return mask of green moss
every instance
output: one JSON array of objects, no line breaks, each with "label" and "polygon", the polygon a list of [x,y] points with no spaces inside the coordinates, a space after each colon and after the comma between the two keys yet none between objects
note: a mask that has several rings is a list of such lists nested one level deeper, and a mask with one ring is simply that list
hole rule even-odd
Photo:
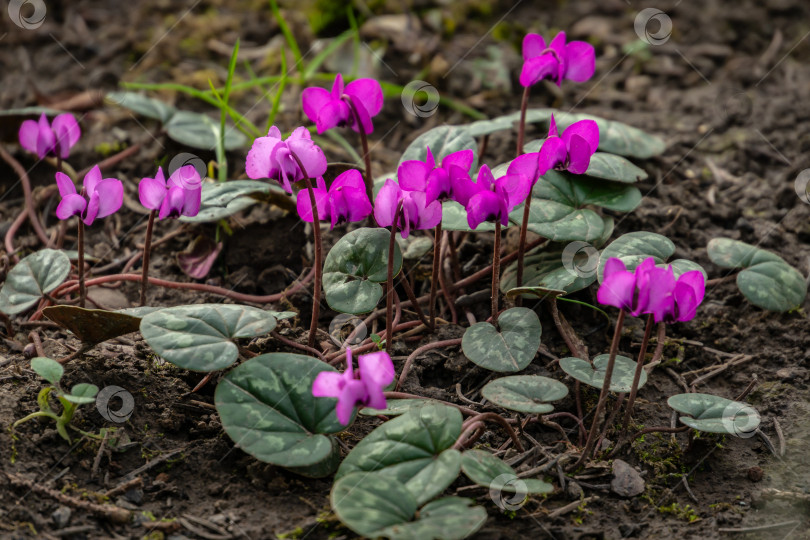
[{"label": "green moss", "polygon": [[671,514],[680,519],[693,523],[701,519],[700,517],[690,505],[681,506],[678,502],[673,502],[672,504],[658,507],[658,512],[666,514]]}]

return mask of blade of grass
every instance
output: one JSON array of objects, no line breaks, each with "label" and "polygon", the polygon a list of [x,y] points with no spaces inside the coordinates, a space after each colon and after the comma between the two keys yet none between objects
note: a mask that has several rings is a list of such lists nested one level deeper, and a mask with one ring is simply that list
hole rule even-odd
[{"label": "blade of grass", "polygon": [[[227,180],[227,170],[224,143],[224,129],[220,129],[220,133],[218,135],[216,147],[217,173],[219,181],[224,181],[222,170],[224,167],[226,171],[225,176],[225,180]],[[215,92],[215,96],[219,99],[218,108],[219,106],[223,112],[225,106],[219,93],[215,91],[215,89],[209,78],[209,84]]]},{"label": "blade of grass", "polygon": [[272,106],[267,125],[267,132],[270,128],[275,123],[275,119],[279,110],[283,93],[287,83],[287,67],[286,58],[282,47],[281,64],[281,78],[278,84],[278,89],[272,101]]},{"label": "blade of grass", "polygon": [[[220,182],[226,181],[228,176],[227,158],[225,150],[225,136],[226,122],[228,114],[226,108],[228,107],[232,83],[236,65],[240,43],[239,39],[237,39],[234,46],[228,67],[228,73],[223,94],[221,112],[219,142],[219,152],[222,157],[221,162],[219,159],[218,178]],[[213,86],[209,78],[209,85]]]},{"label": "blade of grass", "polygon": [[315,73],[329,56],[332,54],[349,39],[353,37],[353,30],[351,29],[345,31],[335,38],[321,51],[315,56],[311,62],[307,65],[302,74],[304,81],[308,81]]},{"label": "blade of grass", "polygon": [[[439,96],[439,104],[443,105],[448,108],[466,115],[476,120],[488,119],[486,115],[456,100]],[[399,99],[403,91],[405,91],[405,87],[400,85],[382,81],[380,82],[383,92],[385,98],[394,98]]]},{"label": "blade of grass", "polygon": [[[357,167],[364,168],[364,161],[351,144],[336,130],[330,130],[325,133],[325,136],[337,144],[350,155],[351,159],[356,163]],[[313,140],[320,139],[320,137],[313,136]]]},{"label": "blade of grass", "polygon": [[287,43],[291,50],[296,61],[296,67],[298,70],[301,77],[305,79],[304,74],[304,67],[302,61],[302,57],[300,49],[290,29],[279,10],[276,0],[269,0],[270,6],[274,17]]},{"label": "blade of grass", "polygon": [[361,42],[358,23],[353,12],[352,6],[351,5],[347,7],[347,18],[348,18],[353,39],[353,62],[351,75],[352,79],[357,77],[359,66],[359,59]]}]

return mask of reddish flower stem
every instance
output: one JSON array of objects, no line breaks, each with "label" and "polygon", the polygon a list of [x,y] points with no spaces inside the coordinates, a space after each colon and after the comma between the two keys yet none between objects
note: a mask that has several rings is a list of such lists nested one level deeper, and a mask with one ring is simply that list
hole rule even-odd
[{"label": "reddish flower stem", "polygon": [[621,308],[616,325],[607,366],[606,365],[605,376],[591,427],[588,436],[585,447],[578,461],[574,464],[574,468],[578,467],[586,461],[590,456],[595,444],[599,430],[600,419],[606,403],[618,349],[620,339],[625,317],[625,310]]},{"label": "reddish flower stem", "polygon": [[442,226],[441,220],[435,229],[434,238],[433,262],[429,303],[430,323],[430,328],[435,331],[436,307],[436,293],[438,288],[438,284],[441,256],[441,250]]},{"label": "reddish flower stem", "polygon": [[79,294],[79,307],[85,308],[86,290],[84,260],[84,224],[80,216],[78,216],[78,240],[77,244],[78,254],[77,268],[78,272]]},{"label": "reddish flower stem", "polygon": [[409,372],[413,363],[418,356],[425,352],[433,349],[461,345],[462,340],[460,337],[455,339],[433,342],[418,348],[409,355],[404,364],[399,378],[395,386],[395,391],[398,391]]},{"label": "reddish flower stem", "polygon": [[498,329],[498,316],[499,304],[498,300],[499,290],[500,258],[500,249],[501,225],[500,221],[496,221],[495,226],[494,249],[493,255],[492,274],[491,304],[492,320],[492,324]]},{"label": "reddish flower stem", "polygon": [[453,446],[453,449],[461,450],[466,446],[472,443],[482,435],[485,427],[483,422],[479,421],[471,424],[464,428],[461,434]]},{"label": "reddish flower stem", "polygon": [[654,315],[649,313],[646,325],[645,332],[637,360],[637,364],[632,385],[630,391],[622,424],[625,431],[629,425],[638,389],[638,386],[643,368],[648,345],[654,324]]},{"label": "reddish flower stem", "polygon": [[148,285],[148,274],[151,250],[151,243],[152,239],[154,222],[157,211],[155,210],[151,210],[148,220],[144,244],[143,254],[142,277],[142,282],[140,294],[140,305],[144,306],[146,302],[146,293]]},{"label": "reddish flower stem", "polygon": [[362,147],[365,166],[365,173],[366,189],[369,200],[373,202],[373,180],[371,168],[370,155],[368,144],[367,136],[361,123],[358,111],[351,99],[345,99],[351,110],[357,125]]},{"label": "reddish flower stem", "polygon": [[525,87],[523,93],[521,102],[520,117],[516,153],[516,157],[520,156],[523,152],[523,145],[525,137],[526,113],[527,115],[528,102],[530,91],[530,87]]},{"label": "reddish flower stem", "polygon": [[[524,203],[524,209],[523,218],[520,231],[519,242],[517,253],[517,257],[516,286],[520,288],[523,284],[524,264],[524,258],[526,250],[527,230],[530,213],[532,195],[530,191]],[[522,297],[520,294],[516,299],[516,305],[520,305],[522,302]]]},{"label": "reddish flower stem", "polygon": [[507,432],[514,443],[517,450],[522,452],[524,449],[514,430],[504,418],[493,412],[485,412],[466,420],[463,424],[468,426],[471,425],[488,420],[494,421],[502,426]]},{"label": "reddish flower stem", "polygon": [[39,220],[37,215],[29,179],[25,170],[19,162],[6,151],[4,147],[0,146],[0,157],[12,167],[19,177],[23,189],[25,202],[28,218],[36,234],[42,243],[47,247],[52,247],[51,241]]},{"label": "reddish flower stem", "polygon": [[400,282],[405,290],[412,307],[424,325],[429,328],[433,328],[433,327],[426,317],[412,288],[406,276],[401,271],[400,278]]},{"label": "reddish flower stem", "polygon": [[386,339],[386,352],[390,353],[391,349],[394,325],[393,316],[393,271],[395,247],[395,240],[398,222],[401,212],[402,206],[402,202],[398,201],[391,227],[388,251],[387,273],[386,290],[387,294],[386,315],[387,328]]}]

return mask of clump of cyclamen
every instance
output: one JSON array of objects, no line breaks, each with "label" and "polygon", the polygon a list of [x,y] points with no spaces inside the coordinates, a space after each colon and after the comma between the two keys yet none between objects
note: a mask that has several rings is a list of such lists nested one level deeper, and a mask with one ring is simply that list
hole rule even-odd
[{"label": "clump of cyclamen", "polygon": [[304,89],[302,93],[302,106],[305,114],[316,126],[319,135],[335,127],[348,126],[355,131],[368,134],[373,132],[372,118],[380,112],[383,104],[383,95],[380,83],[373,79],[367,78],[357,79],[344,86],[342,75],[338,73],[331,88],[331,92],[319,87],[312,87]]},{"label": "clump of cyclamen", "polygon": [[159,210],[158,217],[161,220],[168,218],[177,218],[181,216],[193,217],[197,215],[200,209],[201,203],[202,182],[199,174],[193,165],[186,165],[179,168],[172,173],[167,181],[160,166],[154,178],[143,178],[139,184],[139,198],[142,205],[151,210]]},{"label": "clump of cyclamen", "polygon": [[442,218],[442,206],[440,201],[436,200],[430,202],[424,191],[413,191],[403,190],[399,184],[391,179],[387,179],[376,197],[374,209],[374,217],[380,227],[391,227],[395,222],[402,238],[407,238],[412,230],[420,230],[431,229],[439,224]]},{"label": "clump of cyclamen", "polygon": [[344,425],[348,425],[356,406],[361,405],[383,410],[387,404],[382,390],[394,380],[395,372],[391,357],[385,352],[377,352],[358,356],[358,370],[354,373],[352,365],[352,351],[348,348],[346,357],[347,367],[343,374],[325,371],[318,374],[313,382],[312,395],[316,397],[337,398],[336,413],[339,422]]},{"label": "clump of cyclamen", "polygon": [[656,322],[673,323],[677,321],[685,322],[693,319],[696,315],[697,309],[705,295],[705,278],[700,270],[687,271],[676,279],[671,265],[664,268],[656,267],[653,257],[645,259],[633,272],[627,270],[621,259],[611,258],[606,262],[603,281],[597,293],[597,298],[600,303],[622,309],[634,316],[645,314],[652,314]]},{"label": "clump of cyclamen", "polygon": [[113,178],[103,178],[99,166],[95,165],[86,175],[83,180],[83,188],[81,193],[77,193],[75,184],[68,176],[60,172],[56,172],[56,182],[62,199],[56,209],[56,214],[59,219],[65,220],[75,215],[79,215],[85,225],[90,226],[95,220],[109,216],[119,210],[123,202],[123,185],[120,180]]},{"label": "clump of cyclamen", "polygon": [[25,120],[21,125],[18,135],[21,146],[27,150],[37,154],[41,160],[50,155],[65,159],[69,157],[71,148],[77,143],[81,135],[81,130],[73,115],[68,113],[57,115],[50,124],[44,112],[37,121]]}]

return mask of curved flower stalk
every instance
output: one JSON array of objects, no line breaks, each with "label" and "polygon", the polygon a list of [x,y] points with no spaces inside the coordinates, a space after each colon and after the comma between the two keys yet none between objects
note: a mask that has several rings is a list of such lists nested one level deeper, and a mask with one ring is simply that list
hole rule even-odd
[{"label": "curved flower stalk", "polygon": [[[317,179],[316,183],[317,187],[313,188],[319,219],[331,221],[330,230],[340,224],[360,221],[372,214],[372,205],[365,191],[365,185],[361,173],[357,170],[352,169],[340,174],[332,183],[328,190],[322,176]],[[302,220],[312,223],[313,219],[312,204],[308,197],[298,196],[297,201],[297,211]]]},{"label": "curved flower stalk", "polygon": [[246,172],[251,179],[269,178],[278,181],[287,192],[292,194],[292,183],[304,179],[309,195],[312,214],[313,232],[315,248],[315,274],[313,286],[313,307],[308,346],[314,348],[319,313],[322,277],[322,245],[317,201],[311,179],[320,177],[326,172],[327,166],[326,158],[321,148],[312,141],[308,130],[302,126],[295,129],[286,140],[282,140],[280,131],[275,125],[269,129],[267,136],[255,140],[247,156],[246,165]]},{"label": "curved flower stalk", "polygon": [[36,153],[39,158],[43,159],[49,155],[55,156],[59,162],[69,157],[71,148],[77,143],[81,136],[81,130],[74,116],[69,113],[57,115],[50,124],[44,112],[37,121],[25,120],[21,125],[18,135],[21,146],[31,152]]},{"label": "curved flower stalk", "polygon": [[[582,174],[587,171],[591,158],[598,148],[599,140],[599,129],[597,123],[591,120],[578,121],[566,128],[561,137],[558,133],[555,119],[552,114],[548,135],[539,152],[520,155],[509,165],[507,174],[521,174],[530,179],[533,186],[539,178],[551,169],[561,169],[576,174]],[[523,262],[531,203],[531,195],[526,200],[519,239],[516,281],[518,288],[523,282]]]},{"label": "curved flower stalk", "polygon": [[381,86],[377,80],[369,78],[358,79],[344,85],[342,74],[337,73],[331,91],[318,87],[311,87],[303,90],[301,98],[303,111],[310,120],[315,123],[319,134],[338,126],[348,126],[360,135],[365,165],[366,189],[369,199],[372,198],[373,181],[367,135],[373,132],[372,118],[380,112],[383,104],[383,94]]},{"label": "curved flower stalk", "polygon": [[146,208],[150,210],[144,245],[140,306],[145,305],[152,236],[155,217],[161,220],[168,218],[177,218],[181,216],[193,217],[198,214],[201,204],[202,181],[194,165],[186,165],[173,172],[167,181],[160,166],[154,178],[143,178],[138,185],[140,202]]},{"label": "curved flower stalk", "polygon": [[83,179],[83,188],[81,193],[77,193],[74,183],[68,176],[61,172],[56,172],[56,182],[62,199],[56,209],[56,215],[61,220],[66,220],[75,215],[79,215],[78,228],[78,259],[79,303],[80,307],[85,307],[86,290],[84,280],[84,225],[90,226],[97,219],[106,217],[118,211],[123,203],[123,185],[120,180],[113,178],[103,178],[99,166],[95,165]]},{"label": "curved flower stalk", "polygon": [[347,368],[343,374],[325,371],[318,374],[313,382],[312,395],[316,397],[324,397],[337,398],[336,413],[339,422],[345,426],[349,425],[355,406],[360,405],[383,410],[386,406],[386,400],[383,393],[384,388],[394,381],[395,373],[392,361],[388,353],[382,351],[364,355],[358,357],[358,371],[353,371],[351,349],[348,349],[346,355]]}]

